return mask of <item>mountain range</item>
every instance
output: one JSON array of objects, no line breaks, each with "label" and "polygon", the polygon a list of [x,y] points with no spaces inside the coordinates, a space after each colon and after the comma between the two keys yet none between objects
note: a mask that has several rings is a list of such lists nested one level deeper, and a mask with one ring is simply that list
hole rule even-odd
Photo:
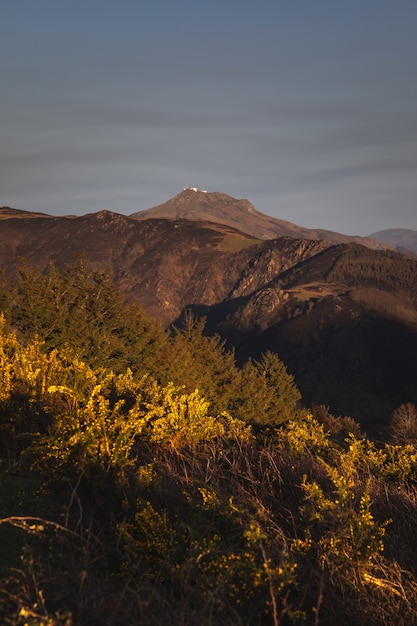
[{"label": "mountain range", "polygon": [[118,287],[131,299],[136,299],[165,326],[179,323],[187,310],[206,318],[206,332],[218,332],[235,351],[239,361],[268,350],[276,351],[293,375],[307,405],[324,404],[335,415],[351,415],[368,430],[377,433],[383,426],[393,409],[406,402],[417,403],[417,258],[395,251],[396,240],[378,241],[375,234],[371,238],[354,237],[322,230],[310,230],[259,213],[248,200],[237,200],[223,194],[186,189],[165,204],[128,216],[106,211],[79,216],[57,217],[2,207],[0,211],[0,265],[9,284],[16,276],[20,258],[43,269],[52,261],[60,268],[74,261],[80,252],[98,272],[110,270]]}]

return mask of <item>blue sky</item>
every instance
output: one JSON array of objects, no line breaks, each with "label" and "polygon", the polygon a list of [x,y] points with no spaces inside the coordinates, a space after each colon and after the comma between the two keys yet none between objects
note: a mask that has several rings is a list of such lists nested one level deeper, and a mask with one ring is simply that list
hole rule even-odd
[{"label": "blue sky", "polygon": [[57,215],[95,212],[104,208],[127,214],[162,203],[189,185],[250,200],[258,210],[302,226],[363,235],[390,227],[417,229],[417,2],[413,0],[214,0],[210,1],[129,0],[2,0],[0,7],[0,205]]}]

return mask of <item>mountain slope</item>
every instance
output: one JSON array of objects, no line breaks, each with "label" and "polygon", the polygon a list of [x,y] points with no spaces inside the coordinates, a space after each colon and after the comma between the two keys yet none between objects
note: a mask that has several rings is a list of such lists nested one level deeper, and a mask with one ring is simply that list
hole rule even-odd
[{"label": "mountain slope", "polygon": [[[231,278],[237,272],[246,255],[245,249],[256,244],[257,240],[226,226],[200,222],[172,222],[168,220],[152,220],[140,221],[107,211],[81,217],[27,218],[0,220],[0,265],[9,281],[16,276],[20,258],[25,258],[30,265],[37,265],[43,270],[51,260],[60,268],[75,261],[77,254],[82,253],[92,266],[100,272],[110,269],[119,288],[129,293],[130,297],[140,299],[149,312],[166,324],[171,322],[178,316],[185,305],[196,300],[209,304],[216,302],[227,295]],[[224,267],[224,259],[232,260]]]},{"label": "mountain slope", "polygon": [[7,206],[2,206],[4,207],[0,207],[0,220],[8,219],[13,218],[25,218],[52,217],[46,214],[38,212],[33,212],[15,209]]},{"label": "mountain slope", "polygon": [[9,282],[17,276],[20,256],[43,269],[53,260],[59,268],[74,262],[80,252],[97,271],[110,270],[119,289],[141,302],[148,311],[165,325],[179,322],[186,308],[206,317],[208,331],[219,332],[235,349],[240,360],[267,350],[275,351],[287,365],[307,404],[325,404],[333,413],[350,415],[376,432],[395,407],[405,402],[417,403],[417,259],[391,251],[373,250],[351,242],[334,245],[327,241],[284,237],[262,241],[223,224],[182,219],[136,219],[106,211],[81,217],[19,216],[0,220],[0,266]]},{"label": "mountain slope", "polygon": [[397,249],[408,250],[416,254],[417,254],[417,231],[410,229],[402,229],[391,229],[374,232],[370,237],[390,246]]},{"label": "mountain slope", "polygon": [[284,236],[309,239],[324,240],[334,243],[346,243],[350,241],[375,249],[385,249],[389,246],[370,238],[346,235],[327,230],[303,228],[292,223],[269,216],[257,211],[247,199],[236,199],[223,193],[199,191],[194,188],[185,188],[182,192],[162,204],[144,211],[133,213],[130,217],[137,219],[161,218],[197,220],[209,221],[230,226],[259,239],[273,239],[277,237]]},{"label": "mountain slope", "polygon": [[329,405],[334,413],[356,417],[370,432],[377,433],[394,408],[405,402],[417,402],[417,261],[400,254],[368,250],[353,243],[326,248],[292,266],[255,289],[241,287],[226,301],[211,307],[195,307],[196,314],[207,316],[209,330],[219,332],[230,341],[242,358],[274,348],[294,375],[306,403]]}]

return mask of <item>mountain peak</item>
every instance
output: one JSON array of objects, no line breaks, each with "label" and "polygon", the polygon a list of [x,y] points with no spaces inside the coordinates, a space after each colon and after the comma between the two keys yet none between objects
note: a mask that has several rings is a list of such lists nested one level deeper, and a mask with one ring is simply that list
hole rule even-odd
[{"label": "mountain peak", "polygon": [[251,202],[246,199],[236,199],[229,195],[217,191],[211,192],[193,187],[186,186],[181,192],[166,202],[143,211],[134,213],[129,217],[140,220],[153,218],[174,219],[184,219],[194,221],[207,221],[229,226],[258,239],[273,239],[284,236],[296,238],[316,240],[325,240],[332,243],[346,243],[352,241],[371,248],[382,249],[391,247],[372,239],[356,236],[352,236],[325,230],[303,228],[287,221],[272,217],[257,211]]},{"label": "mountain peak", "polygon": [[210,192],[193,187],[185,187],[181,192],[166,202],[146,210],[132,214],[131,217],[137,219],[161,218],[174,219],[185,219],[193,221],[208,221],[233,227],[259,238],[270,238],[263,233],[255,233],[250,225],[245,224],[246,218],[257,213],[253,205],[246,199],[236,199],[229,195],[219,192]]}]

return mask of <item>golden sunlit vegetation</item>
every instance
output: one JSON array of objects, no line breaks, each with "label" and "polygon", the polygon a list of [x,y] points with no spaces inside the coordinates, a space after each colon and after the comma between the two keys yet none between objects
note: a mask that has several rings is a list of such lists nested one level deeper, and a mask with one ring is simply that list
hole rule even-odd
[{"label": "golden sunlit vegetation", "polygon": [[385,442],[370,441],[351,418],[331,416],[325,406],[306,408],[292,377],[277,355],[268,353],[239,367],[219,337],[204,336],[204,321],[186,315],[183,327],[164,332],[137,304],[126,304],[107,276],[93,272],[81,261],[61,273],[53,265],[44,273],[23,264],[16,285],[0,294],[0,548],[0,621],[11,626],[140,625],[334,625],[417,625],[417,408],[407,402],[395,411]]}]

